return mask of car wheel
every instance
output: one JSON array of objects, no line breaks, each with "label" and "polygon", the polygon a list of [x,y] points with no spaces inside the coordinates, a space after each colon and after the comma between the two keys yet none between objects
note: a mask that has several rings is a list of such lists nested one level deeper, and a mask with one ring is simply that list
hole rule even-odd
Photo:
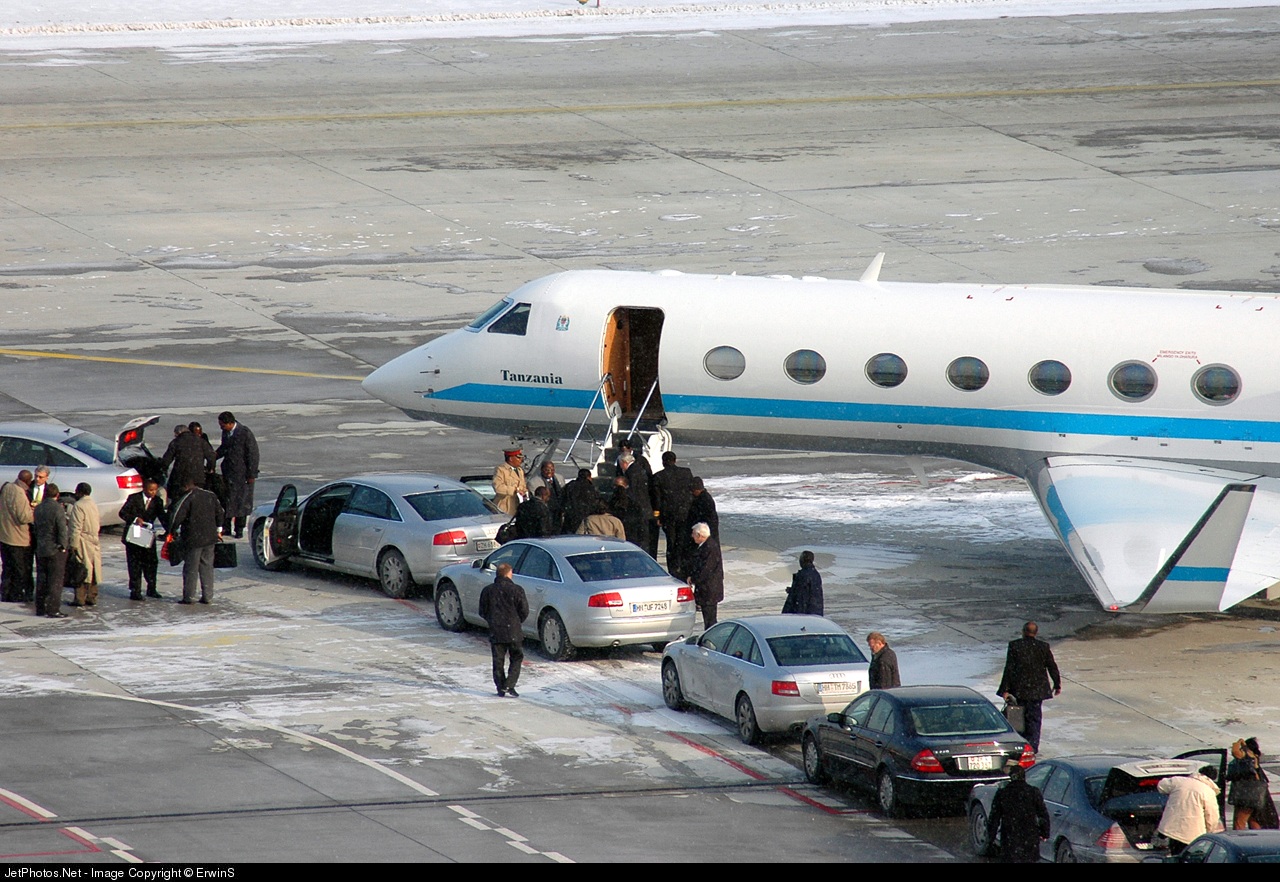
[{"label": "car wheel", "polygon": [[685,700],[683,694],[678,670],[674,662],[669,659],[663,663],[661,676],[662,684],[662,692],[665,704],[673,710],[683,710],[685,706]]},{"label": "car wheel", "polygon": [[382,553],[378,563],[378,573],[379,581],[382,591],[389,597],[397,599],[406,597],[410,592],[414,584],[406,560],[400,552],[394,549],[388,549]]},{"label": "car wheel", "polygon": [[968,816],[970,840],[970,844],[975,855],[982,857],[989,856],[991,852],[991,843],[988,833],[988,817],[985,809],[980,802],[973,802],[969,809]]},{"label": "car wheel", "polygon": [[890,817],[896,817],[900,814],[901,808],[898,797],[896,778],[888,768],[882,768],[879,773],[877,787],[877,799],[879,807],[882,813]]},{"label": "car wheel", "polygon": [[819,785],[824,784],[829,780],[829,775],[826,770],[825,765],[816,737],[807,733],[803,738],[802,749],[803,767],[807,780],[811,783]]},{"label": "car wheel", "polygon": [[543,615],[539,625],[539,635],[543,654],[548,658],[555,661],[564,661],[573,657],[575,650],[560,616],[553,609]]},{"label": "car wheel", "polygon": [[464,617],[459,593],[452,582],[445,580],[440,583],[435,592],[435,610],[438,623],[442,629],[452,632],[460,632],[466,629],[466,622]]},{"label": "car wheel", "polygon": [[287,568],[288,563],[287,559],[276,556],[270,546],[270,540],[266,528],[266,518],[260,518],[255,521],[251,531],[251,542],[252,550],[255,561],[260,568],[270,571],[279,571]]},{"label": "car wheel", "polygon": [[1054,859],[1056,863],[1078,863],[1072,844],[1067,840],[1064,839],[1059,841],[1055,849]]},{"label": "car wheel", "polygon": [[736,704],[736,719],[739,737],[744,744],[753,745],[760,741],[761,733],[751,700],[747,695],[743,694],[738,697]]}]

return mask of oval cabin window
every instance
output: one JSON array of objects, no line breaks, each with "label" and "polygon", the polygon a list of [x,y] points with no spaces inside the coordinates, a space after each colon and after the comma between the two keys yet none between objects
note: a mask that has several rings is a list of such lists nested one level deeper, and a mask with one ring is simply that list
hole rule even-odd
[{"label": "oval cabin window", "polygon": [[1201,367],[1192,378],[1192,388],[1197,397],[1209,404],[1220,405],[1229,403],[1237,398],[1241,389],[1241,382],[1237,373],[1227,365],[1214,364]]},{"label": "oval cabin window", "polygon": [[1046,360],[1038,363],[1031,368],[1028,377],[1030,385],[1037,391],[1046,395],[1057,395],[1067,390],[1071,383],[1071,372],[1065,364],[1054,360]]},{"label": "oval cabin window", "polygon": [[963,391],[975,391],[984,387],[990,378],[989,369],[982,360],[975,357],[967,356],[955,359],[947,368],[947,379],[954,387]]},{"label": "oval cabin window", "polygon": [[1108,379],[1109,385],[1114,394],[1125,400],[1137,402],[1149,399],[1156,389],[1157,379],[1154,370],[1145,362],[1131,361],[1116,366],[1111,372]]},{"label": "oval cabin window", "polygon": [[874,356],[868,361],[865,370],[867,377],[873,384],[885,388],[895,387],[903,383],[907,375],[907,367],[904,360],[895,354],[887,353],[882,353]]},{"label": "oval cabin window", "polygon": [[826,361],[819,353],[809,350],[798,350],[787,357],[784,363],[784,369],[788,377],[797,383],[807,385],[816,383],[823,378],[826,372]]},{"label": "oval cabin window", "polygon": [[704,357],[704,368],[712,377],[722,380],[732,380],[738,378],[745,370],[745,358],[741,352],[734,347],[722,346],[710,350]]}]

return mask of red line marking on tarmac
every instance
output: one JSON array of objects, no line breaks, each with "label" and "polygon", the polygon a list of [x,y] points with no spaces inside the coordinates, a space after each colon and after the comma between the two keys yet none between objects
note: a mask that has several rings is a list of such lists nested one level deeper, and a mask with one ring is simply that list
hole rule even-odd
[{"label": "red line marking on tarmac", "polygon": [[752,769],[721,754],[713,749],[685,737],[677,733],[668,731],[667,735],[699,751],[707,754],[723,762],[736,770],[757,780],[768,780],[767,776]]},{"label": "red line marking on tarmac", "polygon": [[19,799],[15,799],[4,793],[0,793],[0,801],[30,817],[43,821],[47,821],[51,818],[57,816],[47,813],[42,813],[31,806],[35,804],[29,804]]},{"label": "red line marking on tarmac", "polygon": [[871,814],[870,810],[862,809],[842,809],[827,805],[787,787],[778,787],[779,792],[805,804],[831,815],[837,816],[859,814]]},{"label": "red line marking on tarmac", "polygon": [[617,704],[612,704],[609,706],[626,716],[631,716],[634,712],[634,710],[625,706]]}]

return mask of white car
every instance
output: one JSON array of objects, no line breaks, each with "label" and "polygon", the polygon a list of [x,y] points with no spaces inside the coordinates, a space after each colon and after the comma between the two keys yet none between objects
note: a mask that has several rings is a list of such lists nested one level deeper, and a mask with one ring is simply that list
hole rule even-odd
[{"label": "white car", "polygon": [[294,484],[285,484],[274,503],[260,505],[250,515],[251,548],[258,566],[270,571],[292,564],[374,578],[389,597],[402,598],[416,592],[419,585],[430,585],[440,568],[497,549],[496,533],[507,517],[465,485],[443,476],[420,473],[362,475],[333,482],[300,499]]},{"label": "white car", "polygon": [[576,648],[652,644],[658,652],[671,641],[683,639],[695,626],[695,606],[692,588],[672,576],[635,544],[614,538],[575,535],[510,541],[483,560],[443,568],[435,585],[435,606],[438,623],[447,631],[460,631],[469,625],[486,625],[479,613],[479,597],[483,588],[494,581],[497,564],[506,563],[513,567],[513,580],[526,591],[530,613],[524,624],[525,635],[539,639],[545,656],[554,660],[570,659]]},{"label": "white car", "polygon": [[672,709],[683,709],[688,703],[736,721],[740,739],[749,745],[758,742],[764,733],[797,732],[810,717],[843,709],[852,699],[869,688],[868,661],[854,641],[838,624],[817,615],[764,615],[719,622],[703,634],[666,647],[661,671],[663,698]]},{"label": "white car", "polygon": [[143,444],[144,429],[160,421],[159,415],[133,419],[121,429],[114,442],[90,432],[56,424],[21,422],[0,423],[0,482],[14,480],[22,469],[34,472],[39,465],[50,468],[50,481],[56,484],[65,498],[72,494],[79,483],[88,483],[92,489],[91,497],[98,506],[102,526],[120,524],[119,511],[129,495],[141,490],[144,476],[156,477],[164,483],[158,460]]}]

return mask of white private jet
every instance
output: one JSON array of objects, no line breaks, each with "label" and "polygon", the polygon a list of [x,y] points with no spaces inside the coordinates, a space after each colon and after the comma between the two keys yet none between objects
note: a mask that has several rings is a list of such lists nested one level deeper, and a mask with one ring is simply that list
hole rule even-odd
[{"label": "white private jet", "polygon": [[652,463],[671,442],[953,458],[1025,479],[1068,553],[1106,609],[1140,612],[1220,611],[1280,582],[1280,373],[1269,350],[1280,341],[1280,298],[1273,295],[1118,288],[896,283],[879,281],[880,254],[859,280],[574,270],[531,281],[466,326],[396,358],[365,378],[364,389],[416,418],[520,438],[580,438],[587,429],[644,434]]}]

